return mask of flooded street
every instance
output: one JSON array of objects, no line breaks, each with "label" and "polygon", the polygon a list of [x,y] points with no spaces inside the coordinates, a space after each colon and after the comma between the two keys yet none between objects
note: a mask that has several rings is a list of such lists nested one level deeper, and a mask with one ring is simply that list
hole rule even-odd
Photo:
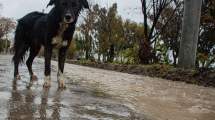
[{"label": "flooded street", "polygon": [[181,82],[176,82],[153,78],[110,71],[92,68],[69,64],[65,64],[65,73],[67,90],[57,90],[57,62],[52,61],[52,85],[50,89],[43,89],[44,59],[36,59],[33,66],[33,70],[34,70],[39,79],[35,82],[30,82],[27,67],[23,64],[20,68],[20,74],[22,79],[18,81],[13,81],[13,65],[11,61],[11,56],[1,55],[0,56],[0,120],[8,119],[9,120],[215,120],[215,89],[186,84]]}]

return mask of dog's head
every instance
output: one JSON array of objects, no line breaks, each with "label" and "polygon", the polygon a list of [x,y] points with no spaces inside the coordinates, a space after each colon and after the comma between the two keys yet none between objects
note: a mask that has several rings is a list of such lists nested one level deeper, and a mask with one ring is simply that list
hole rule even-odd
[{"label": "dog's head", "polygon": [[49,4],[47,6],[55,5],[56,9],[58,9],[60,11],[61,15],[62,18],[65,23],[70,23],[74,22],[77,18],[81,10],[82,9],[84,8],[89,9],[89,6],[87,0],[50,0]]}]

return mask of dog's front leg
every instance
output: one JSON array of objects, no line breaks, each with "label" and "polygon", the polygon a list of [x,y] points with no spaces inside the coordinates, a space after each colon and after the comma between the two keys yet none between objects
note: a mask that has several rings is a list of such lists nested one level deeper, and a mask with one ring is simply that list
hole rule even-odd
[{"label": "dog's front leg", "polygon": [[67,48],[65,47],[63,47],[59,49],[58,62],[58,75],[57,76],[58,80],[58,84],[59,88],[65,88],[66,86],[65,85],[65,81],[63,80],[65,80],[63,72],[64,72],[64,67],[66,56]]},{"label": "dog's front leg", "polygon": [[49,47],[45,47],[44,55],[45,57],[45,76],[44,83],[43,87],[47,88],[51,86],[51,76],[50,78],[51,72],[51,63],[52,49],[50,45]]}]

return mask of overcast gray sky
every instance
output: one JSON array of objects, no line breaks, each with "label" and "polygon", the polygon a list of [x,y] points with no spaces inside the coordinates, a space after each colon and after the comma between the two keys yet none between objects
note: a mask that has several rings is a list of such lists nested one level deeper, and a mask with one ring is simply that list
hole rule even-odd
[{"label": "overcast gray sky", "polygon": [[[2,16],[11,17],[15,19],[21,18],[21,17],[30,12],[35,11],[42,11],[44,8],[47,13],[50,10],[45,8],[49,0],[0,0],[0,4],[1,3],[3,4],[3,8],[1,12],[1,14]],[[143,18],[141,11],[141,7],[140,0],[88,0],[89,2],[98,3],[102,5],[103,6],[111,6],[112,3],[117,2],[118,4],[118,9],[120,16],[121,14],[124,19],[130,19],[137,22],[142,22]]]}]

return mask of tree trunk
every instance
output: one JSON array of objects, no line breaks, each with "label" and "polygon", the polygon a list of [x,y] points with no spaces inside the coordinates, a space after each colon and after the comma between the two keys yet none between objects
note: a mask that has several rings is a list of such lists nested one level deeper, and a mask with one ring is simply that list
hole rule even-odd
[{"label": "tree trunk", "polygon": [[98,62],[101,62],[101,53],[99,51],[98,56]]},{"label": "tree trunk", "polygon": [[149,36],[148,31],[148,23],[147,18],[148,20],[147,11],[146,0],[141,0],[142,6],[142,12],[144,16],[144,39],[141,40],[139,46],[139,53],[138,53],[140,64],[149,64],[150,62],[150,58],[148,58],[152,55],[150,55],[151,53]]},{"label": "tree trunk", "polygon": [[89,60],[89,49],[86,49],[85,59],[88,60]]},{"label": "tree trunk", "polygon": [[109,53],[108,57],[109,55],[108,59],[108,62],[113,62],[114,61],[115,53],[114,45],[113,43],[110,47]]},{"label": "tree trunk", "polygon": [[138,57],[139,55],[140,64],[150,64],[152,61],[152,57],[153,59],[151,51],[152,49],[149,42],[146,40],[142,40],[141,44],[140,42],[139,50],[139,54]]},{"label": "tree trunk", "polygon": [[199,31],[200,19],[201,14],[201,10],[202,0],[185,0],[183,24],[182,37],[181,44],[180,42],[179,60],[179,67],[186,68],[190,69],[195,67],[196,55],[197,51],[197,47]]}]

